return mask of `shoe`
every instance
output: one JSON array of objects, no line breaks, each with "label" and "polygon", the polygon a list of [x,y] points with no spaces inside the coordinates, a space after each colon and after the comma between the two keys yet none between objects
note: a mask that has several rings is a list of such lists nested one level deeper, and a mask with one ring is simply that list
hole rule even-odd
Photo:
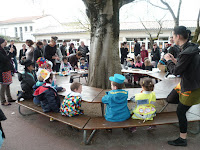
[{"label": "shoe", "polygon": [[16,100],[11,99],[9,100],[7,101],[9,102],[15,102]]},{"label": "shoe", "polygon": [[169,146],[170,145],[177,146],[187,146],[187,139],[183,139],[180,137],[177,139],[172,141],[168,141]]},{"label": "shoe", "polygon": [[136,127],[132,127],[128,129],[132,132],[130,133],[133,133],[137,131],[137,128]]},{"label": "shoe", "polygon": [[8,102],[5,102],[0,105],[7,106],[11,105],[12,104]]}]

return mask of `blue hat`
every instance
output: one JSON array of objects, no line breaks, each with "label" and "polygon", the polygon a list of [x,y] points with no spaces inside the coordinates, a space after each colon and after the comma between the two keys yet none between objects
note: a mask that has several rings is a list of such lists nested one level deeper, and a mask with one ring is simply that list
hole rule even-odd
[{"label": "blue hat", "polygon": [[109,77],[109,80],[120,84],[124,83],[125,77],[123,75],[119,74],[114,74],[114,78],[113,76]]}]

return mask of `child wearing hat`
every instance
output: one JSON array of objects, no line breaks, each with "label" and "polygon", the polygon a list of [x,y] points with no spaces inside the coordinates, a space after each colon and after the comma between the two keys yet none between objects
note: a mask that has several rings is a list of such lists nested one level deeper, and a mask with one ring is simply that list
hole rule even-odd
[{"label": "child wearing hat", "polygon": [[47,65],[46,59],[43,57],[39,57],[36,62],[38,66],[38,70],[36,74],[37,76],[38,78],[41,70],[46,68],[46,63]]},{"label": "child wearing hat", "polygon": [[[36,99],[40,101],[41,106],[43,110],[43,112],[51,112],[51,111],[55,112],[59,112],[60,110],[60,99],[58,95],[57,90],[53,87],[52,86],[53,76],[50,72],[45,69],[43,69],[42,71],[41,69],[40,75],[44,80],[42,81],[46,82],[41,86],[36,89],[34,93],[34,97],[36,97]],[[63,89],[62,87],[62,91],[65,91],[64,87]]]},{"label": "child wearing hat", "polygon": [[114,122],[118,122],[126,120],[129,118],[130,118],[130,113],[127,105],[128,91],[124,90],[122,90],[124,83],[125,78],[123,75],[119,74],[114,74],[114,76],[112,76],[108,79],[111,81],[111,88],[112,90],[108,92],[106,92],[106,94],[102,99],[102,103],[106,104],[105,119],[108,121]]},{"label": "child wearing hat", "polygon": [[30,60],[26,60],[24,63],[25,67],[24,71],[21,75],[21,73],[18,73],[18,79],[21,83],[21,87],[22,91],[18,91],[17,97],[18,96],[17,100],[31,99],[33,98],[32,93],[33,95],[33,88],[32,88],[35,83],[36,83],[37,79],[36,74],[34,70],[34,63]]}]

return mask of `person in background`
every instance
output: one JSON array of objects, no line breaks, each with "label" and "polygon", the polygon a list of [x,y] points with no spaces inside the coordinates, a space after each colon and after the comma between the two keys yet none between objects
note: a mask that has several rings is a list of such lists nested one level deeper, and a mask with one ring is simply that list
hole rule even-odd
[{"label": "person in background", "polygon": [[78,52],[79,50],[82,54],[82,57],[86,58],[84,59],[88,61],[87,55],[86,55],[89,51],[88,46],[85,46],[84,42],[82,41],[81,40],[81,44],[78,48]]},{"label": "person in background", "polygon": [[136,58],[135,68],[142,69],[142,64],[143,64],[141,60],[141,56],[139,54]]},{"label": "person in background", "polygon": [[78,69],[78,61],[82,56],[81,52],[77,52],[76,54],[71,54],[69,57],[69,62],[74,69]]},{"label": "person in background", "polygon": [[71,43],[69,49],[69,54],[76,54],[77,49],[74,47],[74,43]]},{"label": "person in background", "polygon": [[[145,70],[145,63],[142,64],[142,69]],[[150,59],[147,57],[144,58],[144,63],[146,59]]]},{"label": "person in background", "polygon": [[153,71],[152,70],[152,68],[154,68],[149,59],[147,59],[144,61],[145,67],[144,71],[145,70]]},{"label": "person in background", "polygon": [[18,71],[18,65],[16,57],[17,53],[17,50],[15,45],[14,44],[14,40],[11,40],[10,43],[10,45],[8,46],[10,50],[9,52],[12,59],[13,59],[15,66],[16,74]]},{"label": "person in background", "polygon": [[26,40],[26,43],[28,47],[27,46],[26,56],[26,60],[32,60],[30,61],[34,62],[34,47],[33,46],[34,42],[31,40]]},{"label": "person in background", "polygon": [[173,38],[170,38],[170,46],[168,52],[173,55],[174,58],[177,58],[180,52],[180,48],[176,45],[175,46]]},{"label": "person in background", "polygon": [[60,49],[58,47],[56,51],[56,56],[59,56],[57,57],[59,58],[55,59],[56,67],[56,72],[59,72],[62,59],[63,56]]},{"label": "person in background", "polygon": [[154,43],[153,46],[153,48],[151,52],[152,61],[155,61],[156,65],[155,63],[155,68],[157,68],[157,65],[160,59],[160,52],[159,48],[158,48],[156,43]]},{"label": "person in background", "polygon": [[19,63],[22,64],[23,64],[23,62],[26,58],[26,51],[27,51],[25,43],[24,45],[23,43],[22,48],[20,51],[19,56]]},{"label": "person in background", "polygon": [[80,83],[76,82],[75,82],[73,83],[72,83],[70,87],[71,91],[64,99],[62,103],[61,104],[60,111],[61,109],[61,113],[64,117],[65,116],[71,117],[84,114],[83,110],[81,110],[81,104],[82,98],[81,94],[82,90],[82,85]]},{"label": "person in background", "polygon": [[41,57],[44,57],[45,53],[45,49],[48,44],[46,39],[43,39],[42,44],[43,42],[43,56]]},{"label": "person in background", "polygon": [[63,43],[61,47],[60,45],[60,50],[62,54],[62,56],[67,56],[67,53],[66,48],[67,44],[66,41],[63,41]]},{"label": "person in background", "polygon": [[[34,51],[34,63],[37,63],[35,62],[39,59],[38,58],[43,56],[43,43],[40,41],[36,43],[36,47]],[[37,64],[36,67],[38,68]]]},{"label": "person in background", "polygon": [[80,69],[88,70],[89,66],[89,65],[86,61],[84,57],[80,58]]},{"label": "person in background", "polygon": [[141,54],[142,62],[144,62],[144,58],[147,57],[148,57],[148,52],[149,51],[145,50],[145,45],[143,44],[141,48]]},{"label": "person in background", "polygon": [[[16,101],[12,99],[10,91],[10,85],[12,82],[12,76],[11,71],[15,70],[14,69],[12,64],[11,63],[11,58],[10,53],[8,56],[5,50],[4,49],[5,45],[6,47],[7,42],[4,40],[6,39],[0,38],[0,86],[1,84],[0,95],[1,105],[3,105],[7,106],[11,104],[8,102],[14,102]],[[7,98],[6,100],[5,95],[6,93]]]},{"label": "person in background", "polygon": [[165,43],[165,49],[164,47],[163,51],[164,54],[168,53],[169,45],[168,43]]},{"label": "person in background", "polygon": [[135,41],[135,43],[134,52],[136,58],[140,53],[140,45],[137,40],[136,38]]},{"label": "person in background", "polygon": [[68,59],[65,55],[62,59],[61,65],[60,68],[60,74],[58,74],[62,76],[69,75],[70,75],[70,70],[72,70],[72,67],[68,61]]},{"label": "person in background", "polygon": [[120,47],[121,57],[121,64],[124,64],[124,60],[126,59],[129,52],[128,53],[127,42],[123,42],[122,45],[121,49]]},{"label": "person in background", "polygon": [[55,60],[60,58],[58,56],[56,53],[57,49],[56,44],[56,42],[58,38],[54,36],[52,37],[51,38],[50,42],[45,48],[45,54],[44,55],[45,59],[46,59],[52,62],[53,64],[53,71],[57,70],[56,69],[56,65]]}]

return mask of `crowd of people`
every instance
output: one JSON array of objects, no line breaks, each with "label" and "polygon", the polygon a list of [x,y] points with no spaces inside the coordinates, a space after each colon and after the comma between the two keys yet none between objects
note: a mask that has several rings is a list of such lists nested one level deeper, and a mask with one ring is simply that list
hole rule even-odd
[{"label": "crowd of people", "polygon": [[[71,90],[61,102],[57,92],[67,90],[63,87],[56,86],[56,80],[53,71],[57,71],[61,73],[68,74],[70,69],[78,69],[78,60],[81,59],[81,69],[88,69],[88,65],[86,62],[88,49],[82,41],[80,48],[75,49],[74,44],[70,44],[69,53],[71,54],[67,57],[66,42],[58,49],[56,46],[57,37],[52,37],[49,44],[45,44],[39,40],[36,44],[36,48],[33,47],[33,41],[29,40],[26,41],[26,45],[22,45],[19,56],[19,62],[25,66],[24,73],[19,73],[19,80],[21,84],[22,91],[18,91],[18,100],[30,99],[33,98],[33,103],[36,105],[41,106],[44,112],[60,112],[61,115],[71,117],[84,114],[84,112],[81,108],[82,94],[82,85],[77,82],[73,82],[70,87]],[[168,142],[168,144],[176,146],[187,146],[187,124],[186,113],[191,106],[200,103],[200,70],[199,66],[200,61],[199,50],[198,46],[189,42],[191,32],[183,26],[174,27],[173,37],[175,44],[166,44],[163,50],[164,55],[162,59],[170,73],[181,76],[181,83],[174,89],[172,91],[167,98],[167,102],[178,104],[177,110],[177,114],[179,121],[180,135],[178,139]],[[127,105],[128,91],[122,89],[124,86],[125,76],[119,74],[115,74],[108,79],[111,81],[111,89],[102,99],[102,103],[106,104],[105,118],[107,121],[116,122],[124,121],[130,118],[134,119],[138,119],[146,121],[151,120],[156,116],[156,107],[155,109],[156,95],[154,91],[154,84],[151,78],[145,77],[139,81],[140,76],[135,76],[134,82],[138,80],[142,88],[142,92],[132,96],[131,100],[137,104],[130,110],[129,110]],[[16,51],[13,40],[9,46],[9,50],[6,52],[5,48],[7,43],[4,39],[0,38],[0,72],[1,94],[1,105],[10,105],[10,102],[14,101],[11,96],[9,87],[12,82],[12,74],[14,70],[18,71],[17,64],[14,69],[12,62],[12,58],[15,65]],[[123,64],[125,60],[128,67],[150,70],[154,67],[156,67],[161,57],[161,51],[155,43],[151,52],[151,59],[149,59],[149,55],[144,44],[140,47],[140,44],[135,39],[135,59],[127,59],[128,50],[126,41],[123,43],[123,47],[121,49],[121,63]],[[132,133],[136,131],[135,127],[129,129]],[[149,126],[148,129],[155,129],[155,126]],[[7,95],[7,99],[5,98],[5,94]],[[0,127],[0,131],[4,132]],[[155,63],[151,64],[153,60]]]}]

